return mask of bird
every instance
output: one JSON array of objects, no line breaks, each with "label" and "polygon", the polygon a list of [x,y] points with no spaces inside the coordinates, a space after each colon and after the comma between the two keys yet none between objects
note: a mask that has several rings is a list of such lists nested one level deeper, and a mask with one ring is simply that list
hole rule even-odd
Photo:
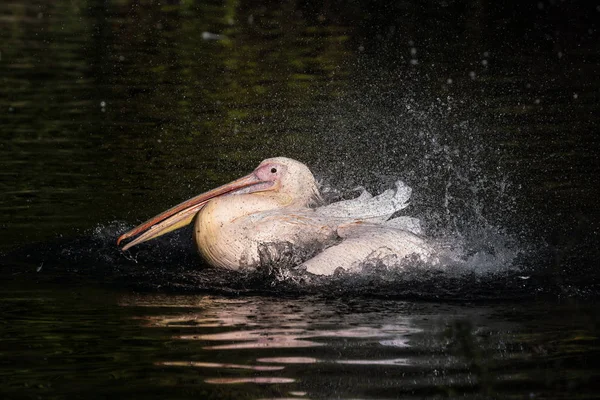
[{"label": "bird", "polygon": [[389,189],[376,196],[364,191],[356,198],[324,205],[317,181],[308,167],[299,161],[284,157],[267,158],[250,174],[187,200],[156,216],[120,236],[117,241],[117,247],[125,240],[137,236],[122,247],[124,252],[134,246],[190,224],[194,222],[194,238],[200,254],[213,267],[239,271],[253,271],[267,260],[290,258],[290,253],[300,269],[315,275],[332,275],[338,271],[358,271],[365,262],[375,259],[392,261],[398,263],[407,258],[427,262],[435,259],[434,248],[423,235],[419,220],[408,216],[392,217],[399,211],[407,207],[412,190],[401,181],[397,181],[394,189]]}]

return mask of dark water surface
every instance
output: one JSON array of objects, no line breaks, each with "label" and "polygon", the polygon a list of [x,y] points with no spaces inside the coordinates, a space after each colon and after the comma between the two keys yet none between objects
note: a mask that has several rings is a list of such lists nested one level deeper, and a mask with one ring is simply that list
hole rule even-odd
[{"label": "dark water surface", "polygon": [[5,291],[0,296],[0,307],[4,321],[0,326],[2,361],[0,365],[1,391],[4,398],[68,396],[75,398],[296,398],[422,398],[456,396],[465,398],[595,398],[600,387],[600,370],[595,360],[600,354],[597,308],[593,305],[551,302],[520,304],[425,303],[383,300],[261,297],[227,298],[215,296],[150,295],[74,288],[43,287],[38,285]]},{"label": "dark water surface", "polygon": [[[600,268],[600,4],[592,1],[526,1],[501,4],[493,1],[393,2],[385,6],[370,1],[288,2],[220,2],[128,0],[6,1],[0,2],[0,398],[87,398],[417,398],[432,397],[597,398]],[[137,223],[185,199],[251,171],[262,159],[280,155],[297,158],[311,167],[331,201],[352,195],[359,184],[376,194],[401,179],[414,189],[408,214],[419,218],[433,240],[460,248],[460,260],[440,270],[413,264],[399,271],[366,264],[362,274],[317,278],[276,263],[248,275],[209,270],[193,249],[190,230],[161,238],[123,255],[115,246],[116,237]]]}]

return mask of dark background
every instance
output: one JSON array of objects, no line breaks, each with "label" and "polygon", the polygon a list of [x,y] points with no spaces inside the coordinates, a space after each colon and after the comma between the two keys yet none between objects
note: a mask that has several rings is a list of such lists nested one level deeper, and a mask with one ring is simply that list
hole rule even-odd
[{"label": "dark background", "polygon": [[[600,329],[597,301],[600,290],[599,258],[600,2],[573,1],[367,1],[27,0],[0,0],[0,398],[290,398],[598,398]],[[279,155],[300,159],[315,172],[329,200],[355,195],[358,184],[376,193],[403,179],[414,189],[407,215],[420,217],[431,240],[462,244],[465,262],[438,269],[418,265],[390,271],[376,267],[322,279],[275,266],[244,274],[206,268],[194,250],[190,230],[165,236],[124,254],[116,246],[116,237],[136,224],[191,196],[249,172],[264,158]],[[286,378],[274,384],[232,383],[255,378]],[[272,365],[282,369],[266,371],[255,368]]]},{"label": "dark background", "polygon": [[405,180],[414,190],[411,215],[421,217],[431,236],[461,235],[475,247],[513,243],[529,264],[544,264],[557,273],[597,274],[599,204],[598,159],[600,95],[600,3],[576,1],[491,1],[395,2],[385,5],[376,1],[323,2],[80,1],[4,1],[0,7],[0,185],[0,240],[4,251],[61,237],[101,235],[107,244],[126,228],[188,197],[247,173],[266,157],[283,155],[304,161],[324,183],[344,192],[360,184],[375,192],[388,188],[397,177]]}]

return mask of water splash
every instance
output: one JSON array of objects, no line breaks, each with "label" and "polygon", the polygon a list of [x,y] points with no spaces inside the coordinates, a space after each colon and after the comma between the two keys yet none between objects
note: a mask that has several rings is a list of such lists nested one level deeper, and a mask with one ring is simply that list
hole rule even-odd
[{"label": "water splash", "polygon": [[[298,263],[321,249],[316,246],[312,248],[295,249],[286,244],[272,244],[264,249],[268,254],[263,254],[264,263],[255,271],[241,273],[208,267],[196,253],[189,230],[182,230],[141,245],[129,254],[122,253],[115,244],[115,238],[130,226],[121,222],[115,222],[105,225],[99,225],[79,238],[34,244],[0,256],[0,275],[4,281],[24,279],[29,281],[103,285],[128,288],[143,291],[212,293],[229,295],[256,294],[281,296],[315,294],[326,297],[357,296],[396,298],[403,299],[460,300],[516,299],[541,295],[590,297],[597,293],[593,288],[582,285],[569,285],[565,279],[558,280],[517,257],[509,264],[520,268],[498,268],[504,257],[512,257],[511,252],[491,256],[476,252],[456,261],[456,257],[436,267],[417,260],[406,259],[397,264],[395,260],[376,258],[368,259],[359,271],[351,273],[339,270],[332,277],[322,277],[309,274],[298,268]],[[273,249],[282,246],[279,250],[284,257],[273,257]],[[489,261],[490,268],[482,268]],[[455,250],[451,245],[445,249]]]},{"label": "water splash", "polygon": [[410,298],[516,298],[538,294],[587,294],[592,292],[564,284],[564,271],[557,280],[546,272],[548,250],[528,241],[526,227],[519,224],[521,217],[515,212],[519,189],[502,163],[505,151],[492,126],[494,121],[480,116],[477,111],[487,107],[476,98],[465,99],[452,95],[442,96],[427,89],[427,80],[417,75],[395,75],[387,73],[371,77],[358,91],[345,93],[336,101],[324,105],[308,118],[312,125],[306,129],[311,140],[293,145],[286,154],[307,162],[322,182],[321,188],[325,201],[332,202],[357,197],[364,189],[379,194],[400,178],[415,190],[407,214],[419,218],[437,250],[439,263],[429,264],[416,260],[400,260],[384,252],[374,254],[355,272],[340,271],[331,278],[314,277],[296,267],[321,249],[317,246],[299,249],[285,243],[266,244],[261,251],[262,266],[255,271],[242,274],[207,268],[195,251],[189,229],[162,238],[123,254],[114,244],[115,238],[128,228],[123,222],[116,222],[99,226],[75,240],[46,243],[6,255],[13,265],[26,265],[24,270],[2,269],[20,274],[27,270],[41,280],[45,276],[63,279],[101,281],[149,290],[208,291],[223,293],[320,293],[324,295],[359,295]]}]

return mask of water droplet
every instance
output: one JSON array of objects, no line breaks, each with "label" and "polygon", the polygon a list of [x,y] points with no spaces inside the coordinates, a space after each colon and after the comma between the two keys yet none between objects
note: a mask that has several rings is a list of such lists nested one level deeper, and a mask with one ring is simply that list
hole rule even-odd
[{"label": "water droplet", "polygon": [[452,78],[448,78],[447,80],[447,84],[452,84],[453,82]]},{"label": "water droplet", "polygon": [[100,104],[101,107],[105,107],[106,106],[106,102],[105,101],[101,101]]},{"label": "water droplet", "polygon": [[416,55],[417,51],[418,50],[414,47],[413,46],[410,50],[411,55],[414,55],[412,56]]},{"label": "water droplet", "polygon": [[487,66],[488,65],[488,61],[485,59],[481,61],[481,63],[483,66]]},{"label": "water droplet", "polygon": [[578,98],[578,94],[576,93],[573,94],[573,99],[577,99]]},{"label": "water droplet", "polygon": [[220,40],[224,38],[226,38],[222,35],[210,32],[205,31],[205,32],[202,33],[202,38],[205,40]]},{"label": "water droplet", "polygon": [[471,71],[469,72],[469,76],[471,79],[475,79],[476,77],[476,73],[475,71]]},{"label": "water droplet", "polygon": [[411,59],[410,62],[411,65],[416,65],[418,64],[418,60],[416,59]]},{"label": "water droplet", "polygon": [[563,54],[560,50],[557,54],[558,58],[562,58],[563,56]]}]

